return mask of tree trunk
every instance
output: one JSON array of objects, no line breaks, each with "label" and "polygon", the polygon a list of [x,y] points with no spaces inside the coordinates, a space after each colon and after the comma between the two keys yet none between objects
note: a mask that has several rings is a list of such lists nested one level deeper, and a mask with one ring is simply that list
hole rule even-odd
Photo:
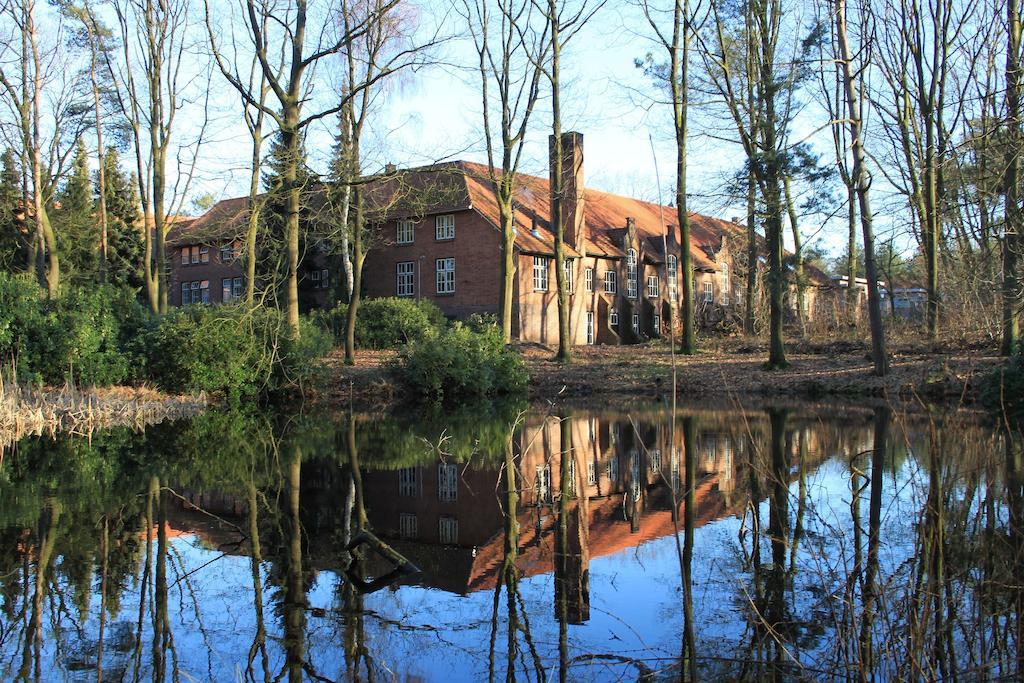
[{"label": "tree trunk", "polygon": [[500,316],[503,339],[507,345],[512,340],[512,324],[516,266],[515,259],[515,240],[513,208],[510,196],[506,202],[504,196],[499,201],[499,211],[502,235],[501,287]]},{"label": "tree trunk", "polygon": [[1002,319],[1003,330],[1001,350],[1003,355],[1010,355],[1016,351],[1020,342],[1021,280],[1019,269],[1019,256],[1022,246],[1022,224],[1024,220],[1020,199],[1020,154],[1024,137],[1021,133],[1021,66],[1020,61],[1021,39],[1021,16],[1019,0],[1007,0],[1007,42],[1006,77],[1007,137],[1005,151],[1004,199],[1005,209],[1005,224],[1002,253]]},{"label": "tree trunk", "polygon": [[859,291],[856,286],[857,270],[856,252],[857,244],[856,240],[857,210],[856,186],[852,178],[847,187],[848,203],[848,248],[847,279],[848,284],[846,295],[847,317],[850,325],[855,326],[859,317]]},{"label": "tree trunk", "polygon": [[865,256],[865,266],[868,289],[868,308],[872,342],[872,356],[875,374],[882,377],[888,373],[888,363],[881,311],[873,230],[873,218],[869,197],[870,182],[867,176],[859,105],[852,62],[853,56],[847,39],[846,26],[846,0],[836,0],[836,20],[838,45],[848,111],[848,119],[853,157],[852,180],[856,184]]},{"label": "tree trunk", "polygon": [[806,338],[806,279],[804,273],[804,266],[802,248],[802,241],[799,229],[798,219],[791,191],[791,178],[787,173],[783,178],[784,196],[794,243],[794,273],[797,291],[797,313],[801,336]]},{"label": "tree trunk", "polygon": [[670,64],[675,136],[676,140],[676,207],[680,235],[679,246],[683,296],[682,307],[682,332],[680,352],[689,355],[696,353],[695,328],[695,315],[692,255],[690,249],[690,227],[687,197],[687,148],[688,126],[689,49],[690,39],[689,0],[676,1],[674,7],[673,36]]},{"label": "tree trunk", "polygon": [[350,294],[346,325],[345,354],[345,362],[349,365],[354,364],[354,337],[357,320],[358,309],[361,302],[361,294],[362,272],[364,257],[363,232],[364,224],[362,189],[358,185],[353,188],[352,248],[353,288]]},{"label": "tree trunk", "polygon": [[756,229],[756,183],[752,172],[748,171],[747,196],[747,264],[745,299],[744,330],[747,335],[752,335],[756,334],[755,313],[755,306],[757,285],[758,261],[758,251]]},{"label": "tree trunk", "polygon": [[559,336],[556,360],[563,363],[571,362],[572,350],[572,340],[570,336],[569,304],[565,268],[563,207],[562,203],[564,191],[562,173],[564,163],[561,133],[560,86],[560,39],[557,0],[549,0],[548,4],[551,47],[552,125],[554,166],[552,170],[551,187],[551,223],[554,230],[554,246],[557,293],[558,323]]}]

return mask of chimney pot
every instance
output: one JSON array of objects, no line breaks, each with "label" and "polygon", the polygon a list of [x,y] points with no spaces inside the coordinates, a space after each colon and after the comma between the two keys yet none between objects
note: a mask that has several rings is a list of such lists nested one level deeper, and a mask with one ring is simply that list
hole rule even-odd
[{"label": "chimney pot", "polygon": [[387,163],[385,167],[385,173],[389,175],[397,173],[397,166],[393,163]]}]

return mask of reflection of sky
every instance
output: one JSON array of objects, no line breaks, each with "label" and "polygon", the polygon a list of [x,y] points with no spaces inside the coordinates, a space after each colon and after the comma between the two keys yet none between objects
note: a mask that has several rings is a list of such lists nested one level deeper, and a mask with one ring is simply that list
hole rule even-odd
[{"label": "reflection of sky", "polygon": [[[402,586],[365,597],[365,644],[382,678],[418,676],[424,680],[475,681],[486,677],[494,593],[482,591],[463,596],[418,586]],[[672,661],[680,649],[682,613],[675,538],[668,536],[590,562],[591,617],[585,625],[568,627],[570,657],[586,653],[612,653],[646,660],[655,669]],[[249,558],[224,555],[203,546],[194,536],[171,540],[169,608],[174,647],[184,680],[237,680],[244,670],[256,625]],[[850,485],[845,462],[835,458],[807,474],[808,499],[798,561],[801,569],[785,596],[794,616],[806,623],[790,652],[804,662],[815,662],[831,644],[822,629],[828,621],[829,593],[841,592],[852,555]],[[744,648],[752,580],[742,566],[738,541],[742,521],[735,515],[695,529],[693,596],[699,657],[733,657]],[[338,681],[345,679],[344,630],[336,573],[320,571],[308,594],[306,645],[309,659],[316,673]],[[889,573],[912,552],[912,531],[923,497],[924,476],[909,459],[895,479],[887,471],[883,510],[882,575]],[[550,676],[557,671],[559,634],[553,606],[553,576],[548,574],[522,579],[520,586],[534,645]],[[67,667],[93,657],[97,620],[94,615],[83,625],[84,643],[68,615],[63,621],[61,651],[51,633],[45,640],[44,660],[62,661],[61,671],[43,671],[46,678],[61,679],[71,676]],[[281,623],[275,605],[282,598],[276,587],[264,591],[270,670],[275,675],[284,664]],[[127,589],[116,625],[108,625],[108,634],[134,632],[138,611],[136,583]],[[495,657],[501,673],[505,665],[507,603],[502,595]],[[585,677],[600,680],[636,673],[605,662],[588,668]],[[0,671],[6,679],[16,670],[21,654],[9,641],[3,645]],[[130,659],[108,640],[105,671],[131,667]],[[148,613],[142,642],[144,677],[148,677],[152,638]],[[795,520],[797,481],[790,485],[790,520]],[[526,652],[517,664],[519,680],[530,676],[522,668],[531,660]],[[867,529],[867,493],[861,503],[861,524]],[[771,550],[766,539],[762,546],[762,561],[770,563]],[[760,504],[762,523],[767,531],[768,501]],[[582,664],[573,668],[573,676],[585,675]],[[258,679],[262,679],[258,655],[255,664]],[[98,597],[90,613],[99,614]]]}]

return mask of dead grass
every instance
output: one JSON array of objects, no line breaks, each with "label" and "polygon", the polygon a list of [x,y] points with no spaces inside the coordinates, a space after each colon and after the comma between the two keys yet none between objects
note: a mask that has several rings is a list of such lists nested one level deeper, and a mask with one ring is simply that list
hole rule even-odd
[{"label": "dead grass", "polygon": [[9,445],[26,436],[65,433],[89,436],[96,429],[123,426],[141,429],[148,425],[166,420],[192,416],[204,411],[208,405],[207,396],[170,396],[146,387],[113,387],[81,391],[70,387],[34,389],[0,383],[0,454]]}]

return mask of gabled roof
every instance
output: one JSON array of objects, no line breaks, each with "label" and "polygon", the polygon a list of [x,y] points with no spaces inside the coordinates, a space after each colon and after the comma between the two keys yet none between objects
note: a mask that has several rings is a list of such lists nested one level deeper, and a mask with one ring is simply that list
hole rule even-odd
[{"label": "gabled roof", "polygon": [[[452,161],[365,178],[361,187],[367,208],[367,220],[375,222],[402,217],[415,217],[471,210],[477,211],[498,230],[500,223],[499,212],[486,165],[463,161]],[[632,219],[646,262],[663,263],[663,225],[667,226],[670,248],[681,241],[676,209],[588,188],[584,192],[584,220],[587,227],[586,254],[625,259],[624,247],[628,220]],[[516,248],[525,253],[549,255],[554,253],[554,235],[550,221],[550,188],[549,179],[518,173],[514,201]],[[240,238],[244,235],[249,213],[249,197],[222,200],[190,224],[175,224],[168,237],[168,243],[215,241]],[[715,271],[721,268],[714,257],[723,245],[723,238],[734,240],[734,254],[746,241],[746,228],[736,223],[689,212],[690,248],[695,270]],[[307,202],[317,213],[330,206],[324,184],[311,189]],[[809,274],[814,281],[828,279],[814,268]],[[566,244],[566,255],[577,258],[581,252]]]}]

